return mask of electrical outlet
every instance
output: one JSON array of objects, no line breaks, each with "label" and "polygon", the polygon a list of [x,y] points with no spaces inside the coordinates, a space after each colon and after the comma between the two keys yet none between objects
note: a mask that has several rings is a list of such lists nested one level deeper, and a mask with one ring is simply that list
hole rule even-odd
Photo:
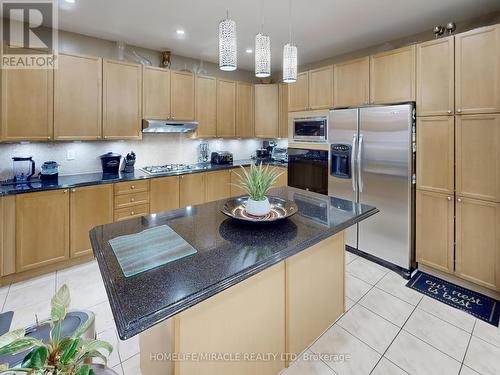
[{"label": "electrical outlet", "polygon": [[73,150],[67,150],[67,153],[66,160],[74,160],[75,158],[75,151]]}]

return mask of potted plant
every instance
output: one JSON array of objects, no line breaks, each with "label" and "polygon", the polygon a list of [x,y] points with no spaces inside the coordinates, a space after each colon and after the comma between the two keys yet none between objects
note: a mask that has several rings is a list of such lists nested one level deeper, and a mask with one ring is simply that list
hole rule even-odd
[{"label": "potted plant", "polygon": [[45,343],[34,337],[26,336],[25,329],[18,329],[0,336],[0,355],[14,354],[29,350],[19,367],[9,368],[8,364],[0,364],[0,373],[11,372],[22,372],[39,375],[84,375],[117,374],[106,367],[104,372],[88,363],[94,358],[99,358],[106,364],[107,358],[99,350],[104,349],[110,354],[113,348],[110,344],[104,341],[84,338],[82,336],[93,323],[94,317],[90,318],[76,330],[72,336],[61,337],[62,323],[66,315],[70,300],[69,288],[64,284],[53,297],[51,301],[50,332],[49,342]]},{"label": "potted plant", "polygon": [[243,175],[237,174],[240,179],[238,186],[246,191],[249,196],[245,206],[245,211],[249,214],[255,216],[266,216],[271,210],[271,206],[266,195],[273,184],[282,173],[276,171],[275,168],[269,168],[269,164],[264,167],[261,162],[258,166],[251,164],[249,171],[242,167]]}]

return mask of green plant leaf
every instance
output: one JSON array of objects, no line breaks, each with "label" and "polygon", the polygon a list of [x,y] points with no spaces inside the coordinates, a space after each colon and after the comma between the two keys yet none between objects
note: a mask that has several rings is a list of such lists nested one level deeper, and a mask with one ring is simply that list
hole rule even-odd
[{"label": "green plant leaf", "polygon": [[243,175],[236,174],[240,177],[239,186],[246,191],[251,199],[258,201],[264,200],[267,193],[277,179],[282,173],[277,172],[275,168],[270,168],[268,164],[264,167],[261,162],[258,166],[251,164],[249,170],[242,167]]},{"label": "green plant leaf", "polygon": [[100,352],[96,350],[85,353],[83,356],[79,357],[79,362],[83,361],[87,359],[98,358],[102,360],[104,365],[107,365],[107,360],[108,360],[106,356]]},{"label": "green plant leaf", "polygon": [[61,355],[60,360],[60,362],[64,365],[68,363],[70,359],[74,357],[76,353],[78,348],[79,348],[80,340],[78,337],[77,339],[71,340],[69,344],[64,346],[66,347],[65,348]]},{"label": "green plant leaf", "polygon": [[24,368],[28,368],[39,369],[43,368],[47,359],[48,355],[48,349],[44,346],[39,346],[28,353],[24,358],[21,367]]},{"label": "green plant leaf", "polygon": [[45,346],[40,340],[30,337],[23,337],[1,348],[0,349],[0,355],[10,354],[14,354],[31,348],[35,346]]},{"label": "green plant leaf", "polygon": [[70,296],[69,289],[65,283],[52,298],[51,303],[51,318],[53,322],[61,321],[65,318],[67,309],[70,303]]},{"label": "green plant leaf", "polygon": [[87,365],[84,365],[77,371],[75,375],[95,375],[94,371]]},{"label": "green plant leaf", "polygon": [[2,348],[7,345],[25,336],[25,330],[23,329],[18,329],[13,331],[5,333],[4,335],[0,336],[0,348]]},{"label": "green plant leaf", "polygon": [[93,313],[92,313],[90,317],[74,332],[73,337],[73,338],[77,338],[79,337],[88,330],[88,329],[93,323],[95,319],[95,317]]},{"label": "green plant leaf", "polygon": [[91,352],[95,350],[104,349],[109,353],[110,355],[113,350],[113,346],[105,341],[99,340],[89,340],[84,342],[81,348],[82,353]]}]

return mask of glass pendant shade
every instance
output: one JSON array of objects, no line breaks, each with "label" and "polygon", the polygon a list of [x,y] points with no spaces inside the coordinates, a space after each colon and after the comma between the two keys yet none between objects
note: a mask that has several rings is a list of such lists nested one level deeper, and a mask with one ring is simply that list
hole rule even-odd
[{"label": "glass pendant shade", "polygon": [[224,71],[233,71],[237,69],[237,48],[236,27],[236,23],[232,19],[226,18],[220,22],[219,27],[219,68]]},{"label": "glass pendant shade", "polygon": [[287,43],[283,49],[283,82],[287,83],[291,83],[296,82],[297,78],[297,47],[291,43]]},{"label": "glass pendant shade", "polygon": [[260,33],[256,35],[255,42],[255,75],[260,78],[269,77],[271,74],[271,61],[270,40],[270,36]]}]

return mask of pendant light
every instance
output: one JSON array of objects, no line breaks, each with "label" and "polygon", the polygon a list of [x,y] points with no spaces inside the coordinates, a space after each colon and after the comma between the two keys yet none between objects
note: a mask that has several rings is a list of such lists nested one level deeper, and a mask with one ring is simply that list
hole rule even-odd
[{"label": "pendant light", "polygon": [[259,78],[263,78],[271,76],[271,58],[270,41],[270,37],[263,33],[264,24],[263,19],[263,0],[261,3],[261,32],[258,33],[255,38],[255,76]]},{"label": "pendant light", "polygon": [[297,78],[297,48],[292,42],[292,9],[291,0],[289,0],[289,42],[284,46],[283,51],[283,82],[287,83],[291,83],[296,82]]},{"label": "pendant light", "polygon": [[233,71],[237,69],[237,46],[236,25],[235,21],[229,18],[229,12],[227,11],[226,19],[223,19],[219,24],[219,66],[220,70],[227,71]]}]

